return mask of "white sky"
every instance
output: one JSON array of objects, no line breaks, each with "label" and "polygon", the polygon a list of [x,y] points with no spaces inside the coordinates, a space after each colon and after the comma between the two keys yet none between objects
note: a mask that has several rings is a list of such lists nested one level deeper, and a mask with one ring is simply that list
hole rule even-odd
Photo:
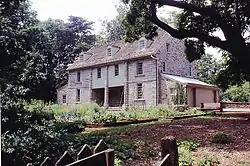
[{"label": "white sky", "polygon": [[[32,7],[38,14],[38,19],[42,21],[49,19],[47,18],[57,19],[61,19],[65,21],[67,20],[68,16],[79,16],[94,22],[94,33],[98,33],[102,28],[100,21],[100,20],[109,19],[109,20],[114,18],[117,14],[117,12],[114,5],[118,4],[119,0],[30,0],[32,5]],[[208,48],[207,50],[206,48],[206,53],[209,53],[217,56],[214,57],[218,58],[220,57],[217,52],[219,52],[217,50],[212,48]],[[170,10],[176,10],[172,8],[167,8],[168,12]],[[164,9],[160,13],[160,14],[164,13]]]}]

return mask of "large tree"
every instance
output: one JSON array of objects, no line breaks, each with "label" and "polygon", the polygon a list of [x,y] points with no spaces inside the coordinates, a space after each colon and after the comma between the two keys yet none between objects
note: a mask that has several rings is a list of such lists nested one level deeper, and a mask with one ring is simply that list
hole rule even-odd
[{"label": "large tree", "polygon": [[[187,58],[191,61],[199,59],[204,53],[204,48],[205,44],[213,47],[217,47],[228,53],[226,54],[227,60],[227,70],[224,71],[231,74],[230,79],[237,81],[246,80],[250,80],[250,67],[249,63],[250,59],[250,44],[249,40],[250,24],[250,0],[209,0],[211,1],[203,0],[122,0],[129,5],[129,12],[127,13],[126,20],[123,22],[126,27],[125,33],[127,41],[138,39],[141,34],[144,33],[150,38],[157,34],[157,28],[159,27],[167,32],[174,37],[180,39],[185,39]],[[178,27],[173,27],[162,21],[157,15],[157,10],[164,6],[169,6],[178,8],[183,10],[179,16]],[[213,34],[219,30],[222,32],[226,40],[224,40]]]},{"label": "large tree", "polygon": [[197,75],[198,79],[207,83],[215,85],[216,83],[217,78],[219,73],[222,69],[222,62],[220,62],[213,57],[213,55],[209,54],[205,54],[205,55],[201,57],[202,58],[198,60],[197,67]]},{"label": "large tree", "polygon": [[124,39],[123,38],[125,34],[124,27],[122,26],[122,22],[125,16],[126,16],[126,12],[128,11],[127,7],[121,2],[120,2],[116,5],[116,9],[118,14],[115,18],[111,20],[107,20],[107,19],[102,21],[102,26],[105,28],[101,31],[100,35],[104,38],[104,42],[108,42],[118,40]]}]

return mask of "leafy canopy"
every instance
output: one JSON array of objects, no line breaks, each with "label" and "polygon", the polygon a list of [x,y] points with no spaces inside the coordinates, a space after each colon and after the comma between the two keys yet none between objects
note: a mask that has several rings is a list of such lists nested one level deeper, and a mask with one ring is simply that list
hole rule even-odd
[{"label": "leafy canopy", "polygon": [[[224,55],[228,58],[225,73],[231,73],[231,79],[238,81],[246,80],[250,80],[250,67],[249,63],[250,59],[250,43],[249,39],[250,27],[250,1],[248,0],[183,0],[123,0],[124,3],[129,5],[129,10],[124,21],[126,40],[130,41],[138,39],[142,33],[149,34],[146,36],[150,38],[157,34],[157,28],[159,27],[167,32],[174,37],[180,39],[185,39],[187,59],[191,61],[199,59],[204,53],[205,44],[213,47],[217,47],[228,53]],[[173,27],[160,19],[157,15],[158,9],[164,6],[169,6],[178,8],[183,10],[178,17],[178,23],[177,27]],[[213,34],[219,30],[223,33],[225,40],[221,39]]]}]

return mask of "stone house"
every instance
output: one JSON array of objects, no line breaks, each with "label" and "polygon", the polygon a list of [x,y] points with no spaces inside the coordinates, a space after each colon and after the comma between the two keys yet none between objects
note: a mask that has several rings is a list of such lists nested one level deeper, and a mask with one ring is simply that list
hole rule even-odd
[{"label": "stone house", "polygon": [[81,103],[93,101],[102,106],[109,107],[122,107],[145,106],[164,104],[174,104],[173,97],[177,95],[176,82],[184,86],[186,99],[185,103],[191,106],[198,106],[202,102],[218,102],[219,98],[219,90],[218,88],[195,79],[197,73],[196,62],[190,63],[185,57],[185,51],[184,41],[173,38],[167,32],[159,31],[158,35],[153,40],[149,40],[143,37],[132,43],[126,43],[122,41],[116,41],[102,45],[95,46],[86,52],[81,53],[74,63],[69,65],[67,70],[69,75],[68,84],[62,87],[57,90],[57,100],[59,104],[68,104]]}]

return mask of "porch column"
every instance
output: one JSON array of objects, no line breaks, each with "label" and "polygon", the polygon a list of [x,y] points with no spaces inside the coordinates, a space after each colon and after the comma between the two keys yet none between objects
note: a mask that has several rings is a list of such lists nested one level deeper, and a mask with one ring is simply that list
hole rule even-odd
[{"label": "porch column", "polygon": [[104,107],[107,108],[109,107],[109,66],[106,66],[106,71],[105,84],[104,99]]},{"label": "porch column", "polygon": [[124,104],[125,110],[127,110],[129,105],[129,101],[128,86],[128,82],[129,78],[128,80],[129,75],[128,68],[128,63],[126,60],[125,65],[124,80]]}]

